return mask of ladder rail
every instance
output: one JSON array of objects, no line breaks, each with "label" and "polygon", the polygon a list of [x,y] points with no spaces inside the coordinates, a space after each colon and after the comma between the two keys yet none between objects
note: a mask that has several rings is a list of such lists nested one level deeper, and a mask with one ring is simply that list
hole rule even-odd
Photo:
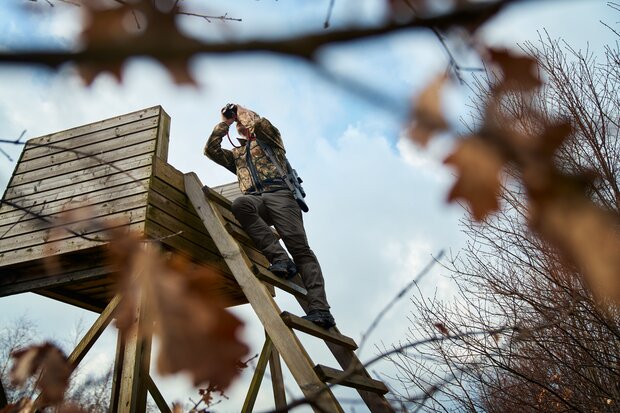
[{"label": "ladder rail", "polygon": [[266,288],[256,277],[251,270],[252,264],[238,244],[232,238],[226,230],[224,220],[221,215],[206,198],[199,179],[195,173],[189,173],[184,175],[185,190],[187,195],[215,243],[245,295],[270,337],[275,347],[288,367],[306,398],[316,405],[312,408],[318,412],[344,412],[329,387],[317,376],[310,358],[295,334],[284,323],[280,316],[280,310]]}]

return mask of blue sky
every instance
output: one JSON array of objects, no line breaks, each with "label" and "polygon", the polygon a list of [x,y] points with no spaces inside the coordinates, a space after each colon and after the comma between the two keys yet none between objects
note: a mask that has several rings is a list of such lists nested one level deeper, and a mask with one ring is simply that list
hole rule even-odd
[{"label": "blue sky", "polygon": [[[24,67],[0,67],[0,137],[15,138],[26,128],[27,139],[155,105],[162,105],[172,119],[169,163],[185,172],[196,171],[204,184],[212,186],[233,181],[235,176],[201,156],[203,144],[219,118],[219,109],[227,102],[238,102],[269,118],[282,132],[291,162],[304,179],[311,211],[304,217],[311,245],[322,264],[334,315],[342,331],[357,340],[383,306],[442,248],[457,252],[466,242],[457,225],[464,212],[457,205],[445,205],[445,199],[453,175],[439,163],[452,141],[441,139],[422,152],[403,137],[404,115],[413,99],[430,79],[445,70],[447,62],[444,50],[433,36],[420,30],[347,45],[334,45],[320,54],[320,61],[332,72],[351,77],[387,94],[398,103],[400,111],[373,103],[323,78],[300,60],[263,55],[194,58],[191,69],[200,86],[196,88],[175,86],[165,71],[148,59],[138,59],[126,66],[121,86],[106,74],[85,88],[69,68],[56,73]],[[560,36],[573,46],[599,52],[613,37],[598,21],[614,24],[618,19],[602,1],[541,1],[512,6],[484,28],[480,36],[489,44],[516,48],[518,42],[537,40],[537,31],[547,29],[552,37]],[[329,2],[253,0],[202,2],[187,0],[188,8],[243,18],[243,23],[209,23],[186,16],[182,26],[190,33],[222,39],[237,39],[252,36],[270,38],[321,29]],[[4,0],[0,6],[0,50],[48,46],[59,47],[75,45],[77,11],[70,6],[46,7],[44,3],[30,4],[27,12],[20,9],[27,0]],[[42,339],[68,337],[78,318],[90,323],[95,315],[28,294],[0,299],[0,326],[25,313],[38,323]],[[384,0],[336,0],[331,22],[333,27],[376,23],[384,17]],[[395,307],[362,352],[361,359],[371,358],[374,344],[395,342],[406,334],[409,307],[406,300]],[[113,359],[114,336],[110,330],[93,350],[85,371],[96,372]],[[193,392],[183,377],[157,378],[168,401],[184,400]],[[423,281],[422,291],[448,299],[455,289],[438,268]],[[247,321],[246,338],[255,353],[261,350],[263,331],[247,307],[234,310]],[[237,412],[252,372],[248,372],[230,392],[231,399],[217,407],[220,412]],[[454,123],[465,113],[465,88],[455,88],[446,104]],[[316,361],[328,364],[324,347],[303,337]],[[0,189],[4,188],[15,164],[0,158]],[[290,299],[281,294],[276,299],[283,310],[300,312]],[[259,396],[259,408],[268,409],[272,402],[268,390]],[[2,147],[17,159],[21,148]],[[299,394],[294,385],[289,386],[294,394]]]}]

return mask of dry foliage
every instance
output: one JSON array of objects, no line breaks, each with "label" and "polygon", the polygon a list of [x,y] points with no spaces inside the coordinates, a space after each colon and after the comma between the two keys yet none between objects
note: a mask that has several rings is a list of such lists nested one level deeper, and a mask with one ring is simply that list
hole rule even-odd
[{"label": "dry foliage", "polygon": [[[117,311],[116,324],[127,340],[133,333],[149,339],[153,334],[159,338],[161,346],[157,362],[158,372],[163,375],[185,372],[190,374],[196,385],[209,384],[201,394],[206,402],[211,400],[213,391],[223,392],[246,365],[241,360],[250,350],[238,337],[243,324],[225,308],[227,303],[221,300],[222,276],[203,266],[195,264],[180,256],[161,252],[156,242],[148,242],[132,237],[120,230],[116,230],[109,245],[111,266],[118,268],[117,279],[119,292],[124,297]],[[34,378],[40,394],[37,406],[58,405],[61,412],[82,412],[80,405],[63,402],[73,367],[58,347],[48,343],[41,345],[32,345],[12,352],[13,363],[10,373],[12,386],[23,386],[29,378]],[[33,402],[30,397],[24,397],[16,403],[7,406],[0,412],[32,412]],[[138,329],[138,319],[142,320]]]},{"label": "dry foliage", "polygon": [[[454,303],[419,296],[413,297],[415,321],[410,339],[432,334],[439,328],[453,334],[473,328],[489,331],[499,325],[519,326],[513,331],[431,343],[391,359],[399,369],[398,378],[403,384],[402,397],[416,407],[426,403],[424,411],[511,412],[617,412],[620,399],[620,339],[618,218],[620,214],[620,130],[617,121],[620,110],[620,82],[619,49],[608,49],[603,63],[544,37],[538,47],[528,43],[524,48],[526,55],[514,58],[514,65],[529,70],[521,88],[505,85],[504,76],[490,77],[488,84],[478,83],[477,124],[470,132],[494,152],[492,157],[502,157],[501,187],[465,190],[476,219],[463,221],[471,240],[466,250],[449,265],[460,290]],[[479,192],[497,195],[501,208],[475,204]],[[548,82],[540,86],[532,79],[535,63]],[[510,67],[510,56],[492,51],[489,56],[501,56],[500,62],[489,63]],[[457,170],[457,187],[468,170]],[[417,390],[427,395],[422,400],[412,397]]]},{"label": "dry foliage", "polygon": [[[445,163],[456,168],[457,179],[448,197],[450,201],[464,200],[476,221],[483,221],[500,208],[499,197],[502,182],[508,179],[521,185],[530,228],[560,252],[563,259],[579,268],[601,300],[610,299],[620,303],[620,236],[617,230],[620,224],[617,213],[592,200],[588,193],[600,171],[585,169],[566,171],[558,162],[559,153],[574,136],[574,130],[583,120],[579,118],[570,118],[571,114],[543,112],[537,105],[536,96],[542,84],[537,73],[537,61],[533,56],[516,54],[503,50],[488,49],[488,66],[496,71],[490,87],[480,104],[481,114],[480,125],[458,143],[453,153],[446,158]],[[414,121],[416,125],[424,124],[427,129],[421,136],[413,136],[415,141],[424,145],[428,142],[429,125],[438,125],[433,132],[437,134],[446,128],[437,119],[438,84],[434,82],[421,95],[429,107],[427,111],[416,109]],[[519,111],[506,109],[512,103],[518,103]]]},{"label": "dry foliage", "polygon": [[206,383],[224,391],[239,373],[240,361],[250,349],[237,338],[244,323],[227,311],[221,297],[222,276],[206,267],[197,265],[176,254],[162,255],[155,243],[143,243],[136,239],[126,238],[110,243],[112,264],[121,270],[119,274],[119,287],[124,298],[118,310],[116,324],[123,334],[128,335],[133,333],[138,312],[142,310],[149,319],[139,333],[148,336],[154,333],[160,340],[161,348],[157,361],[158,372],[162,374],[170,374],[185,371],[191,375],[196,385]]},{"label": "dry foliage", "polygon": [[41,391],[42,401],[49,404],[57,404],[63,400],[65,391],[69,383],[69,378],[73,370],[65,355],[57,347],[50,343],[46,343],[38,346],[34,345],[23,349],[17,350],[12,353],[12,357],[14,361],[10,374],[11,380],[13,385],[23,385],[31,376],[36,376],[36,386]]}]

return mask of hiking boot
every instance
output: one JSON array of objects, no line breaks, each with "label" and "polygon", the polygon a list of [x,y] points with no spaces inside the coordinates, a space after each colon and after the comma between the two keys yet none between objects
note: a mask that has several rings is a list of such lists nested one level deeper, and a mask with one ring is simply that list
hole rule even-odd
[{"label": "hiking boot", "polygon": [[269,270],[275,275],[281,278],[288,280],[294,277],[298,272],[297,268],[295,264],[291,259],[287,261],[281,261],[275,262],[269,266]]},{"label": "hiking boot", "polygon": [[308,314],[302,317],[304,319],[312,322],[325,329],[333,328],[336,324],[334,319],[329,310],[311,310]]}]

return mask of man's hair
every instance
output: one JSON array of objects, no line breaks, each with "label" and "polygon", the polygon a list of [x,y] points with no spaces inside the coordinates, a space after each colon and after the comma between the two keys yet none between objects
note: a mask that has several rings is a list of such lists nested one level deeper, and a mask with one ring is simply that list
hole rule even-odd
[{"label": "man's hair", "polygon": [[239,124],[251,132],[253,132],[254,126],[256,122],[261,118],[257,113],[250,110],[237,104],[237,128],[239,132]]}]

